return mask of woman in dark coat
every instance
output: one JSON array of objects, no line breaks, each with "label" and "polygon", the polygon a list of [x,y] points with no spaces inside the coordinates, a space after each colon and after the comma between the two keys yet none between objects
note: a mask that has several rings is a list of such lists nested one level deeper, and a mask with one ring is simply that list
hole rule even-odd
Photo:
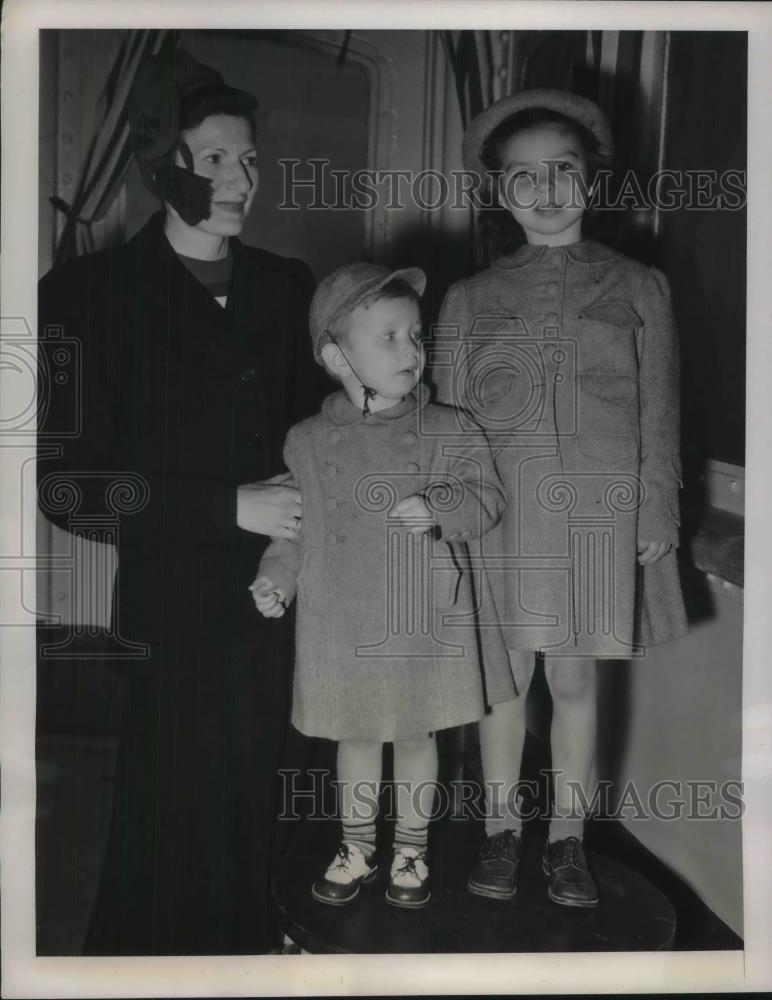
[{"label": "woman in dark coat", "polygon": [[[179,51],[150,60],[137,77],[130,110],[133,141],[143,178],[165,207],[126,246],[76,259],[44,276],[39,291],[39,328],[58,327],[82,346],[82,395],[80,436],[65,437],[75,399],[52,394],[42,431],[61,447],[59,457],[39,461],[39,503],[46,516],[70,531],[76,514],[83,528],[117,505],[132,510],[120,518],[112,639],[113,652],[125,660],[128,688],[107,854],[86,950],[90,954],[233,954],[265,952],[277,943],[269,896],[277,781],[288,716],[289,625],[256,615],[249,589],[269,534],[290,537],[297,528],[301,511],[298,493],[277,483],[243,487],[281,472],[281,444],[288,426],[317,409],[323,388],[307,348],[307,312],[314,281],[305,264],[244,245],[237,239],[257,185],[254,99],[227,87],[218,74]],[[60,487],[70,481],[79,491],[76,510]],[[109,486],[129,479],[133,497]]]}]

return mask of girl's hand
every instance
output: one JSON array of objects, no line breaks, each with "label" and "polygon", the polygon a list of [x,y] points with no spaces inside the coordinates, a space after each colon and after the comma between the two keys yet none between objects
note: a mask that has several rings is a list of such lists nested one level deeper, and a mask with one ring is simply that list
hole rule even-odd
[{"label": "girl's hand", "polygon": [[258,610],[266,618],[278,618],[283,616],[287,610],[288,604],[286,596],[281,588],[277,588],[269,578],[264,576],[258,576],[249,589],[252,593],[253,599]]},{"label": "girl's hand", "polygon": [[411,533],[421,534],[431,530],[434,525],[434,517],[422,496],[414,494],[400,500],[391,511],[391,517],[401,521],[422,522],[412,525],[409,529]]},{"label": "girl's hand", "polygon": [[241,529],[275,538],[296,540],[299,536],[301,524],[301,499],[299,491],[293,487],[281,485],[291,478],[289,473],[284,473],[262,482],[242,485],[237,488],[237,524]]},{"label": "girl's hand", "polygon": [[638,555],[638,563],[641,565],[646,565],[654,563],[664,556],[671,549],[671,544],[663,541],[657,541],[647,542],[639,539],[637,543]]}]

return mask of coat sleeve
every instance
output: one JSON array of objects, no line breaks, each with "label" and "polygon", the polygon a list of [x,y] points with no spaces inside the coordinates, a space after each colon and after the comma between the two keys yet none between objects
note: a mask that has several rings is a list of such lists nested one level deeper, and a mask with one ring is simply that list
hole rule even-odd
[{"label": "coat sleeve", "polygon": [[680,454],[680,392],[678,344],[667,279],[656,269],[650,268],[643,284],[640,303],[643,322],[638,334],[639,383],[640,398],[641,476],[644,488],[644,499],[638,515],[638,538],[647,541],[664,541],[678,545],[679,507],[679,489],[682,484]]},{"label": "coat sleeve", "polygon": [[444,452],[443,463],[445,467],[444,473],[428,486],[424,494],[427,505],[432,510],[443,541],[462,541],[479,538],[499,522],[507,503],[504,487],[496,469],[490,447],[481,429],[473,432],[466,431],[462,440],[446,444],[439,449]]},{"label": "coat sleeve", "polygon": [[[276,587],[283,591],[289,604],[295,596],[300,566],[300,542],[288,539],[273,539],[262,556],[259,568],[258,575],[268,577]],[[292,428],[286,438],[284,448],[284,459],[292,478],[292,485],[298,485],[296,452]]]},{"label": "coat sleeve", "polygon": [[438,402],[463,409],[467,409],[466,377],[469,349],[467,340],[472,320],[464,281],[452,286],[446,294],[435,329],[435,340],[433,346],[433,361],[431,372]]},{"label": "coat sleeve", "polygon": [[[114,371],[117,366],[116,358],[110,365],[112,327],[102,297],[105,276],[99,277],[99,270],[87,256],[51,271],[40,280],[38,292],[38,499],[41,512],[60,528],[71,530],[71,516],[76,509],[80,516],[99,517],[110,512],[108,501],[111,474],[119,475],[114,466],[116,430]],[[71,362],[60,371],[60,346]]]}]

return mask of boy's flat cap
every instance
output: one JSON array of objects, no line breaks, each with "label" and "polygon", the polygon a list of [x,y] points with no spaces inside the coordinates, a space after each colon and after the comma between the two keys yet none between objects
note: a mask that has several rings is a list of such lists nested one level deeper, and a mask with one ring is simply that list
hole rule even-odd
[{"label": "boy's flat cap", "polygon": [[330,340],[329,329],[337,321],[352,311],[394,279],[401,279],[411,286],[420,298],[425,290],[426,276],[420,268],[413,267],[393,270],[381,265],[363,262],[357,262],[342,266],[323,279],[317,287],[310,306],[309,322],[314,354],[317,361],[321,361],[321,348]]}]

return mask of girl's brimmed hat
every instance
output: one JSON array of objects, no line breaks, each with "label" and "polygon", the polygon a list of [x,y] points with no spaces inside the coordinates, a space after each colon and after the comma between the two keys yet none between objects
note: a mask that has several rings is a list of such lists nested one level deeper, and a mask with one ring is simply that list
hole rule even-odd
[{"label": "girl's brimmed hat", "polygon": [[508,118],[524,110],[543,109],[558,113],[581,124],[591,132],[598,142],[600,155],[604,158],[611,159],[613,155],[613,138],[608,121],[599,107],[591,101],[571,92],[553,89],[534,89],[520,92],[501,99],[489,107],[473,119],[465,133],[462,146],[463,163],[466,170],[484,176],[488,171],[480,156],[483,145],[494,130]]},{"label": "girl's brimmed hat", "polygon": [[420,298],[425,290],[426,276],[421,269],[415,267],[393,270],[381,265],[363,262],[357,262],[340,267],[322,280],[317,287],[310,306],[309,323],[315,360],[321,363],[321,348],[331,340],[330,329],[337,322],[379,291],[392,280],[399,279],[411,286]]}]

